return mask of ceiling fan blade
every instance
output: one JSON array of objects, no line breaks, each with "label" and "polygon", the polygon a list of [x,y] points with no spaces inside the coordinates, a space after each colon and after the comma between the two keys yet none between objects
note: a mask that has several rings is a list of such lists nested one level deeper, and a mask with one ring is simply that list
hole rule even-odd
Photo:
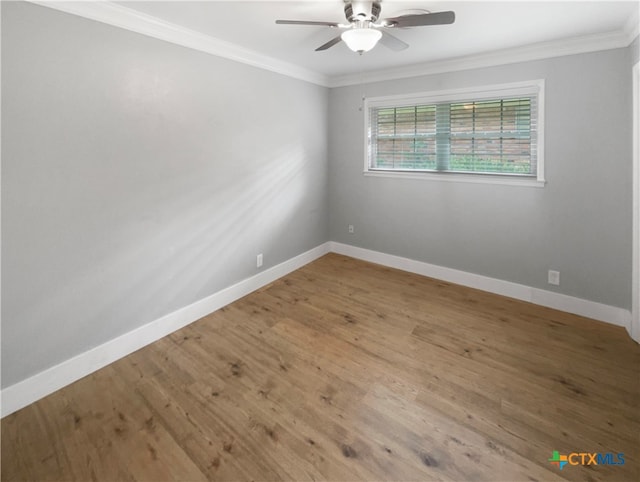
[{"label": "ceiling fan blade", "polygon": [[452,11],[447,11],[443,12],[438,12],[425,14],[407,15],[385,19],[382,23],[386,26],[402,28],[407,27],[438,25],[452,24],[455,20],[455,13]]},{"label": "ceiling fan blade", "polygon": [[340,24],[333,22],[314,21],[294,20],[276,20],[275,24],[288,25],[304,25],[321,26],[338,27]]},{"label": "ceiling fan blade", "polygon": [[391,49],[391,50],[398,51],[404,50],[410,46],[403,41],[381,29],[383,35],[380,41],[380,43]]},{"label": "ceiling fan blade", "polygon": [[341,36],[337,36],[328,42],[315,49],[315,51],[323,51],[328,49],[340,42],[342,41],[342,40]]}]

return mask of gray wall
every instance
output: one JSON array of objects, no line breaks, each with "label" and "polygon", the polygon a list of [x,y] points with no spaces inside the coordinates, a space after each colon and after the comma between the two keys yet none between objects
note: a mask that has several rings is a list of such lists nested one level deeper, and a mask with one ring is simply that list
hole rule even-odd
[{"label": "gray wall", "polygon": [[[2,388],[14,383],[255,274],[255,255],[263,252],[266,269],[330,239],[440,265],[547,289],[546,269],[561,270],[560,292],[625,308],[630,308],[631,248],[631,85],[628,59],[638,59],[638,39],[627,49],[352,87],[327,89],[31,4],[2,2]],[[547,185],[544,189],[363,177],[363,119],[359,107],[362,94],[376,96],[533,79],[547,79],[546,155]],[[357,226],[355,235],[346,234],[348,223]]]},{"label": "gray wall", "polygon": [[632,65],[635,65],[640,59],[640,36],[637,36],[634,40],[629,47],[630,55],[632,63]]},{"label": "gray wall", "polygon": [[327,241],[327,89],[31,4],[2,2],[2,384],[3,388],[257,273],[256,254],[264,253],[265,269]]},{"label": "gray wall", "polygon": [[[425,262],[545,289],[628,309],[631,303],[631,209],[632,205],[631,162],[631,77],[626,48],[608,51],[480,69],[332,89],[330,93],[329,169],[330,233],[332,240]],[[367,177],[363,176],[363,113],[359,110],[362,94],[370,97],[536,79],[546,78],[545,167],[548,184],[541,188]],[[546,283],[548,268],[561,271],[561,286],[556,288]],[[347,224],[355,224],[355,235],[348,234]]]}]

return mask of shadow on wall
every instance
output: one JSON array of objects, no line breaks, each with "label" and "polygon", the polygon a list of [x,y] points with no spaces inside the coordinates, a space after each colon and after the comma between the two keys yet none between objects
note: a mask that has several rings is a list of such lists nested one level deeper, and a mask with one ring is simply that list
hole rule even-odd
[{"label": "shadow on wall", "polygon": [[[192,303],[253,274],[255,270],[256,247],[276,242],[296,216],[300,216],[301,202],[313,183],[308,165],[311,161],[302,144],[292,143],[266,157],[260,165],[239,175],[236,169],[227,170],[214,184],[221,187],[208,190],[203,182],[193,182],[187,166],[179,179],[165,179],[167,189],[159,189],[157,184],[149,192],[140,191],[133,196],[156,196],[141,203],[131,200],[134,206],[148,205],[147,201],[161,204],[155,215],[139,212],[133,217],[139,220],[135,223],[125,223],[120,230],[107,233],[103,244],[93,255],[95,263],[87,263],[74,279],[63,280],[43,297],[31,300],[23,305],[18,317],[31,325],[27,330],[37,340],[34,346],[78,346],[90,339],[99,343],[135,328]],[[25,340],[14,340],[20,353],[26,350]],[[157,199],[157,192],[165,193],[163,199]]]}]

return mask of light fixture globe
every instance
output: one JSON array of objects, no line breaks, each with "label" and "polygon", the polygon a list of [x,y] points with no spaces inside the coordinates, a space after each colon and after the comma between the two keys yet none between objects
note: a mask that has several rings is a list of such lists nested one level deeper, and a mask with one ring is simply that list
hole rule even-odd
[{"label": "light fixture globe", "polygon": [[354,28],[347,30],[340,35],[342,39],[352,51],[360,53],[369,51],[375,46],[382,36],[382,34],[379,30],[370,28]]}]

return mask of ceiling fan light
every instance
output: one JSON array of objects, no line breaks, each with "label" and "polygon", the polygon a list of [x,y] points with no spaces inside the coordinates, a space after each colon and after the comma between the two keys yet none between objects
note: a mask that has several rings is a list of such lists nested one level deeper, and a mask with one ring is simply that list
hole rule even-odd
[{"label": "ceiling fan light", "polygon": [[378,30],[370,28],[352,28],[342,33],[341,37],[342,39],[352,51],[362,53],[370,50],[375,46],[382,36],[382,33]]}]

